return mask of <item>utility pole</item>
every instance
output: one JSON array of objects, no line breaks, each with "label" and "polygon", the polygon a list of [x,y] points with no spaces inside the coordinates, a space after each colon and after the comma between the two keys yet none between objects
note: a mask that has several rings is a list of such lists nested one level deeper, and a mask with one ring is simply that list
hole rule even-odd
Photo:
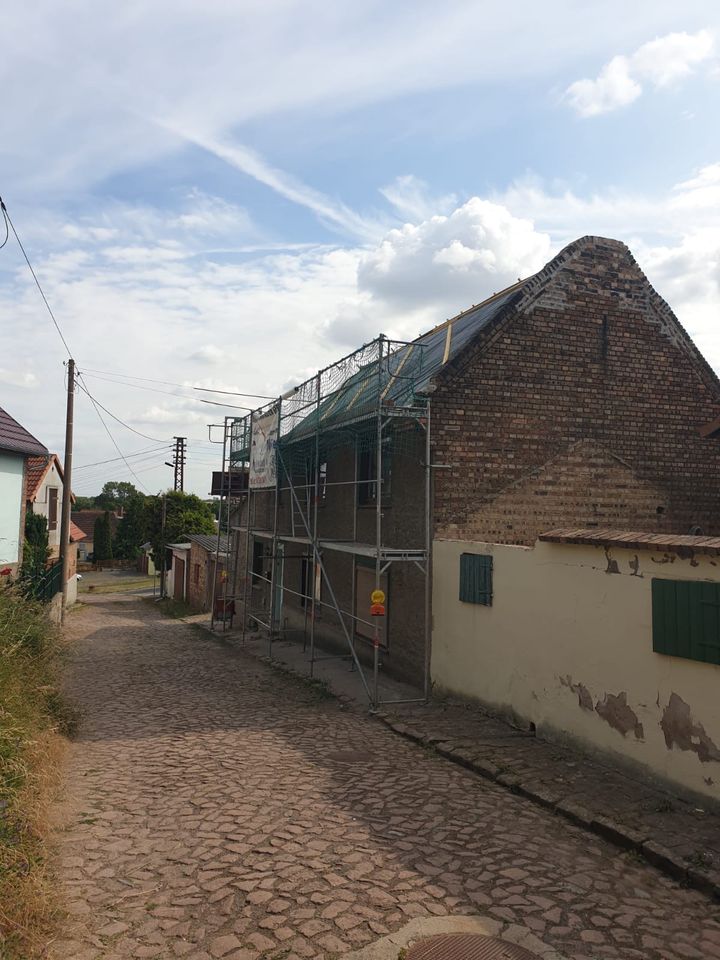
[{"label": "utility pole", "polygon": [[165,464],[174,468],[174,491],[184,491],[184,468],[186,460],[186,437],[174,437],[175,443],[173,454],[173,463]]},{"label": "utility pole", "polygon": [[72,469],[73,431],[75,372],[74,359],[69,359],[67,370],[67,398],[65,444],[63,471],[63,496],[62,503],[60,544],[62,561],[62,606],[63,612],[67,605],[68,583],[71,544],[69,535],[70,530],[71,494]]},{"label": "utility pole", "polygon": [[166,508],[167,504],[165,495],[162,495],[161,533],[161,555],[160,578],[160,597],[161,601],[166,595],[165,590],[166,556],[165,529],[166,521]]}]

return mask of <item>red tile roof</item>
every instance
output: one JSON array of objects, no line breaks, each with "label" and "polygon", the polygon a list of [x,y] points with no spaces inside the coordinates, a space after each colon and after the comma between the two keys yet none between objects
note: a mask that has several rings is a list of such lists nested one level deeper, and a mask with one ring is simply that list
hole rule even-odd
[{"label": "red tile roof", "polygon": [[34,455],[47,456],[49,450],[34,437],[2,408],[0,408],[0,450],[9,451],[23,455]]},{"label": "red tile roof", "polygon": [[538,540],[555,543],[567,543],[618,547],[628,549],[647,549],[666,552],[673,552],[685,555],[692,553],[701,553],[715,556],[720,554],[720,537],[712,537],[672,534],[657,534],[598,528],[563,528],[541,534]]},{"label": "red tile roof", "polygon": [[85,532],[75,523],[71,519],[69,528],[70,538],[71,542],[78,542],[78,541],[86,538]]},{"label": "red tile roof", "polygon": [[[62,466],[60,461],[58,455],[54,453],[44,457],[27,457],[26,464],[25,497],[26,501],[34,502],[44,478],[50,466],[54,463],[61,481],[64,482],[64,475]],[[74,503],[74,495],[70,494]]]},{"label": "red tile roof", "polygon": [[[71,521],[81,529],[85,537],[92,541],[94,536],[94,528],[95,522],[98,518],[104,516],[105,510],[83,510],[72,513]],[[120,519],[112,512],[109,513],[110,518],[111,532],[114,534]]]}]

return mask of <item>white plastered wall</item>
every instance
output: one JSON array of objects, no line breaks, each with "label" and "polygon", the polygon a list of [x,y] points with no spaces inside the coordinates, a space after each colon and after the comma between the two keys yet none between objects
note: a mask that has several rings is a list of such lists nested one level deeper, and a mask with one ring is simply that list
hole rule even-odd
[{"label": "white plastered wall", "polygon": [[[720,581],[720,561],[699,554],[693,561],[665,553],[539,542],[532,548],[436,539],[433,548],[433,622],[432,677],[436,690],[470,698],[535,723],[539,734],[564,735],[592,748],[641,764],[649,773],[720,800],[720,761],[701,761],[696,750],[667,745],[660,722],[673,692],[690,706],[692,724],[701,724],[707,736],[720,749],[720,666],[656,654],[652,648],[651,578]],[[459,557],[464,552],[493,555],[493,606],[459,602]],[[597,704],[623,693],[642,728],[640,737],[633,728],[622,734],[597,712]]]}]

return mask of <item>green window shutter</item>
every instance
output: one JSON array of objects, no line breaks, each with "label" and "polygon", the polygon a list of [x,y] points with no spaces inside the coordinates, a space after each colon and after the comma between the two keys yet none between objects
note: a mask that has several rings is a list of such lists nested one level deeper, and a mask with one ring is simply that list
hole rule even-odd
[{"label": "green window shutter", "polygon": [[652,611],[653,651],[663,654],[720,665],[720,583],[652,579]]},{"label": "green window shutter", "polygon": [[460,558],[460,573],[459,600],[463,602],[487,605],[492,605],[492,582],[493,560],[492,556],[463,553]]}]

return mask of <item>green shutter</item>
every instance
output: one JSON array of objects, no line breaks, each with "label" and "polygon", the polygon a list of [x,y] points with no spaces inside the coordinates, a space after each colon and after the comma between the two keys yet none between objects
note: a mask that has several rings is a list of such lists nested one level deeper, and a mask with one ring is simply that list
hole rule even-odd
[{"label": "green shutter", "polygon": [[719,583],[652,579],[652,607],[653,651],[663,654],[720,665],[720,587]]},{"label": "green shutter", "polygon": [[460,573],[459,600],[463,602],[487,605],[492,605],[492,580],[493,560],[492,556],[463,553],[460,558]]}]

